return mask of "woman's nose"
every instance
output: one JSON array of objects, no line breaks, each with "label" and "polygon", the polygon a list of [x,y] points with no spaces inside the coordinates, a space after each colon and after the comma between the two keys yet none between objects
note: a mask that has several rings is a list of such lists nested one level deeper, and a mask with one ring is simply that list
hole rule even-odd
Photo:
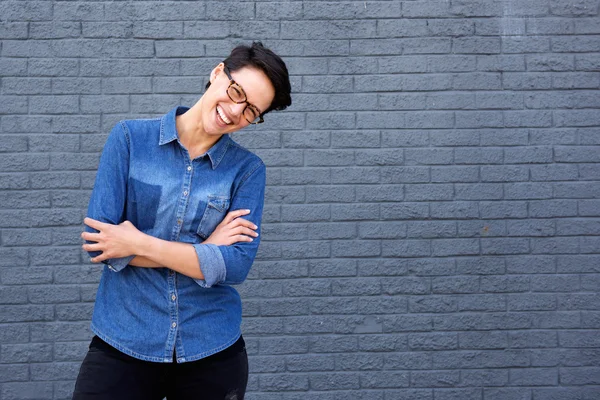
[{"label": "woman's nose", "polygon": [[245,102],[240,104],[234,103],[231,108],[231,112],[235,115],[241,115],[243,112],[246,106]]}]

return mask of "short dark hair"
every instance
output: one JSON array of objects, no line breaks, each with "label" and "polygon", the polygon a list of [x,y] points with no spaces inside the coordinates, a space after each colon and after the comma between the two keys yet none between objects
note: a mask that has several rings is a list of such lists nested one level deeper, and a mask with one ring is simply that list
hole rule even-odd
[{"label": "short dark hair", "polygon": [[[260,70],[265,73],[275,89],[275,96],[270,106],[261,114],[263,115],[273,110],[283,110],[292,104],[291,95],[291,85],[289,79],[289,74],[286,66],[282,59],[272,51],[264,46],[260,41],[255,41],[251,46],[241,45],[234,48],[229,55],[223,62],[230,71],[234,71],[246,67],[252,67]],[[210,86],[210,79],[205,86],[207,90]]]}]

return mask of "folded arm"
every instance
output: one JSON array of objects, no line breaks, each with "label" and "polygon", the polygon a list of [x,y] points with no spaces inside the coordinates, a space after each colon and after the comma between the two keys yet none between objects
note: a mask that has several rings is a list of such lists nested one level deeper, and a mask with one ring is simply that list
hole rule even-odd
[{"label": "folded arm", "polygon": [[[102,253],[90,260],[95,263],[118,258],[134,256],[129,264],[134,266],[152,268],[166,267],[173,270],[198,280],[206,280],[194,245],[190,244],[168,241],[151,236],[140,231],[130,222],[126,221],[117,225],[104,223],[87,217],[83,223],[99,232],[95,233],[85,232],[81,234],[83,238],[92,243],[83,244],[83,250]],[[240,217],[250,213],[250,210],[237,210],[229,213],[203,245],[229,246],[241,242],[252,242],[254,237],[259,235],[253,230],[258,227],[251,222]]]}]

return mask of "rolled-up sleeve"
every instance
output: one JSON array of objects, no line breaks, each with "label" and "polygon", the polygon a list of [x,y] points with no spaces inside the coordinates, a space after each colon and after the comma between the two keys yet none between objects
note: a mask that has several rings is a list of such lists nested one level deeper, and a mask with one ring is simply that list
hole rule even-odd
[{"label": "rolled-up sleeve", "polygon": [[[129,138],[127,129],[123,122],[118,122],[111,131],[102,152],[88,208],[87,216],[99,221],[112,224],[119,224],[125,220],[125,207],[127,195],[127,184],[129,169]],[[111,270],[116,272],[122,270],[136,256],[132,255],[127,257],[102,260]],[[96,257],[102,253],[98,251],[88,252],[91,257]],[[98,233],[95,229],[85,226],[87,232]]]},{"label": "rolled-up sleeve", "polygon": [[217,284],[224,284],[228,285],[241,284],[246,278],[254,261],[260,242],[260,237],[261,222],[264,205],[264,198],[266,179],[266,167],[261,161],[251,169],[242,180],[234,194],[230,207],[230,211],[249,209],[251,213],[241,217],[252,222],[258,227],[256,231],[260,235],[251,242],[240,242],[227,246],[219,246],[211,244],[194,244],[204,279],[195,279],[201,287],[210,287]]}]

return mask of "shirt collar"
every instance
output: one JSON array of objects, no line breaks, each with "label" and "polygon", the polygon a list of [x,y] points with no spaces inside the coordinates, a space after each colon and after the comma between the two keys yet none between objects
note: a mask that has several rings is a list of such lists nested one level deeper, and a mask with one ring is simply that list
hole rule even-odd
[{"label": "shirt collar", "polygon": [[[176,128],[175,117],[184,113],[189,110],[189,107],[178,106],[173,109],[161,118],[159,145],[163,145],[171,142],[175,140],[183,147],[180,142]],[[231,140],[228,134],[224,134],[206,153],[208,155],[212,165],[213,170],[216,169],[228,149]]]}]

